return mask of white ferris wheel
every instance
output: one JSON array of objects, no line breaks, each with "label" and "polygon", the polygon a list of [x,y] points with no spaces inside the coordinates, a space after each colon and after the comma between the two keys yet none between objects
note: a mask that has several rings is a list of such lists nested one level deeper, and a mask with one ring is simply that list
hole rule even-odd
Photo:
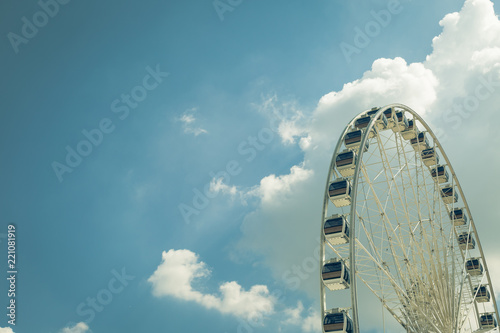
[{"label": "white ferris wheel", "polygon": [[368,290],[378,299],[383,313],[389,313],[401,326],[402,331],[423,333],[498,332],[499,315],[491,280],[474,221],[455,173],[449,160],[434,134],[421,117],[407,106],[400,104],[393,104],[380,108],[373,108],[358,115],[346,126],[335,148],[329,170],[326,186],[321,227],[320,283],[322,324],[323,332],[360,333],[359,318],[364,315],[358,311],[358,302],[357,285]]}]

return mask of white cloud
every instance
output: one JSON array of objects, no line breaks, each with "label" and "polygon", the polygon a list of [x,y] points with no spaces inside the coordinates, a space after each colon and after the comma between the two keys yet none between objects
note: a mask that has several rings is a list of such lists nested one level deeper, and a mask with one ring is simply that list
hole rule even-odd
[{"label": "white cloud", "polygon": [[230,186],[226,184],[223,182],[223,178],[222,177],[217,179],[213,178],[210,183],[210,188],[209,186],[210,192],[227,194],[233,196],[237,194],[238,192],[236,186]]},{"label": "white cloud", "polygon": [[303,120],[304,116],[302,112],[299,111],[289,119],[283,119],[279,125],[278,131],[284,143],[295,143],[295,137],[301,137],[304,133],[304,129],[300,127],[299,123]]},{"label": "white cloud", "polygon": [[12,328],[9,327],[3,328],[0,327],[0,333],[14,333],[12,329]]},{"label": "white cloud", "polygon": [[[294,143],[297,138],[304,155],[303,163],[292,167],[288,175],[264,177],[257,186],[247,192],[262,199],[259,206],[245,217],[242,228],[243,236],[238,245],[237,249],[250,250],[262,256],[278,280],[287,283],[284,272],[295,272],[301,288],[307,290],[311,297],[318,298],[319,280],[316,272],[304,272],[303,263],[314,257],[320,230],[322,202],[329,162],[335,145],[343,128],[356,114],[373,106],[381,106],[393,103],[406,104],[425,118],[432,128],[441,132],[445,150],[454,166],[471,207],[483,246],[492,249],[488,253],[494,253],[500,227],[492,222],[500,219],[500,212],[492,207],[497,206],[498,196],[483,194],[497,193],[500,183],[499,177],[478,177],[478,167],[482,175],[496,175],[500,167],[498,124],[497,120],[500,102],[500,22],[494,12],[492,2],[488,0],[467,0],[460,12],[450,14],[441,20],[442,33],[432,41],[433,51],[424,61],[410,64],[401,58],[374,60],[371,69],[365,72],[361,78],[345,84],[341,90],[328,93],[320,99],[314,111],[307,117],[286,118],[280,131],[284,143]],[[268,110],[280,110],[288,107],[277,105],[277,97],[272,97],[266,105]],[[491,270],[498,266],[497,258],[487,258]],[[476,100],[478,106],[470,107]],[[500,289],[500,279],[495,289]],[[468,156],[473,151],[474,159]]]},{"label": "white cloud", "polygon": [[288,308],[284,310],[285,318],[285,320],[281,323],[286,324],[288,324],[295,325],[301,322],[301,315],[304,309],[304,307],[301,301],[299,301],[296,308]]},{"label": "white cloud", "polygon": [[75,325],[76,326],[63,328],[60,332],[61,333],[85,333],[89,332],[89,328],[88,325],[83,322],[80,322]]},{"label": "white cloud", "polygon": [[292,195],[296,184],[308,180],[313,175],[313,171],[307,169],[302,166],[293,166],[290,170],[290,174],[286,175],[282,175],[277,177],[273,174],[265,177],[260,181],[260,185],[249,191],[247,195],[260,197],[263,205],[272,204],[287,196]]},{"label": "white cloud", "polygon": [[295,189],[296,185],[308,180],[313,175],[313,171],[306,169],[301,165],[299,166],[293,166],[290,170],[290,174],[277,176],[273,174],[265,177],[261,179],[260,184],[249,189],[240,190],[235,186],[230,186],[224,183],[223,178],[213,178],[210,183],[210,191],[214,193],[221,193],[235,197],[238,193],[243,204],[246,204],[246,200],[248,199],[257,197],[262,204],[273,204],[281,197],[285,197],[291,194]]},{"label": "white cloud", "polygon": [[285,319],[281,324],[288,325],[292,325],[296,326],[301,327],[302,332],[317,332],[322,330],[321,326],[320,315],[318,311],[314,308],[310,308],[305,315],[305,317],[303,316],[304,308],[303,304],[299,301],[296,308],[288,308],[284,310]]},{"label": "white cloud", "polygon": [[193,134],[197,136],[201,134],[208,133],[208,131],[200,127],[194,126],[197,121],[197,120],[194,115],[197,110],[197,108],[193,108],[188,110],[187,110],[178,118],[176,120],[181,122],[184,133],[189,134]]},{"label": "white cloud", "polygon": [[317,332],[321,330],[321,323],[320,316],[319,312],[318,312],[314,310],[310,310],[308,314],[303,320],[302,326],[302,330],[305,332]]},{"label": "white cloud", "polygon": [[210,273],[205,263],[200,261],[196,254],[188,250],[170,250],[162,253],[162,261],[154,273],[148,280],[153,286],[153,295],[157,297],[165,296],[169,296],[188,301],[193,301],[209,309],[215,309],[225,314],[229,314],[246,319],[260,318],[261,316],[273,313],[276,300],[270,295],[267,287],[263,285],[254,285],[248,291],[244,290],[236,281],[222,283],[219,288],[220,295],[206,294],[194,289],[192,284],[197,280],[208,277]]}]

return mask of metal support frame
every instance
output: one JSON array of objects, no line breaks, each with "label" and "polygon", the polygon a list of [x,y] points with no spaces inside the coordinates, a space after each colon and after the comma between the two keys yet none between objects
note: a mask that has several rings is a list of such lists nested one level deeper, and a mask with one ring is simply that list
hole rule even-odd
[{"label": "metal support frame", "polygon": [[[369,139],[377,140],[383,168],[372,181],[367,172],[367,166],[363,164],[364,149],[359,147],[352,182],[351,201],[349,219],[350,231],[348,244],[339,250],[329,244],[325,238],[323,224],[328,215],[329,200],[328,187],[334,175],[338,177],[335,167],[336,156],[340,153],[344,138],[358,119],[367,113],[363,112],[352,119],[341,134],[334,151],[330,165],[326,182],[321,225],[320,269],[321,317],[322,321],[326,312],[326,294],[321,272],[325,261],[325,247],[329,246],[340,258],[341,250],[344,257],[348,248],[348,263],[351,271],[350,284],[353,333],[359,333],[359,321],[357,287],[357,276],[361,279],[403,327],[412,333],[425,328],[445,333],[452,332],[462,332],[471,309],[474,308],[475,318],[479,321],[479,313],[473,290],[473,279],[467,274],[456,276],[455,272],[462,268],[465,273],[465,260],[470,256],[468,247],[461,249],[453,248],[457,241],[457,231],[452,220],[443,221],[442,214],[428,217],[421,216],[420,204],[429,212],[436,207],[436,200],[441,200],[439,182],[431,184],[426,182],[423,172],[430,171],[431,167],[423,164],[420,156],[414,163],[406,158],[404,141],[400,134],[401,128],[393,134],[396,138],[396,149],[402,149],[402,153],[397,151],[400,169],[394,174],[384,144],[375,128],[377,120],[386,109],[393,108],[413,116],[414,128],[418,131],[417,120],[433,141],[435,151],[439,150],[451,174],[450,181],[453,188],[458,191],[469,220],[470,235],[475,235],[476,249],[482,259],[484,270],[481,282],[486,279],[497,322],[500,323],[496,300],[483,251],[470,209],[452,166],[437,138],[422,118],[413,110],[403,104],[391,104],[378,109],[363,132],[360,147],[364,147]],[[358,196],[364,195],[357,190],[359,186],[367,186],[375,202],[388,238],[386,242],[390,248],[399,276],[399,284],[383,264],[382,258],[371,238],[362,217],[358,213]],[[425,287],[426,280],[408,281],[402,273],[408,270],[417,277],[415,267],[410,265],[400,266],[398,252],[403,254],[402,261],[408,263],[415,259],[423,264],[427,260],[433,260],[446,253],[444,257],[445,262],[430,266],[430,270],[425,266],[427,276],[434,277],[445,276],[438,281],[442,290],[436,287],[436,295],[423,299],[427,302],[445,302],[439,305],[446,312],[440,316],[427,313],[407,292],[413,282],[417,292],[423,293],[417,289]],[[357,249],[365,252],[366,256],[379,271],[378,276],[382,291],[378,291],[370,285],[370,280],[358,272],[357,259]],[[403,244],[399,218],[395,221],[390,221],[385,211],[389,201],[395,208],[399,198],[411,236],[410,244]],[[384,174],[388,183],[392,179],[385,203],[375,193],[375,179]],[[396,177],[409,177],[408,191],[413,191],[412,198],[417,201],[413,202],[407,198],[405,189],[401,195],[396,181]],[[358,219],[368,240],[367,244],[363,244],[356,233]],[[418,223],[413,227],[409,214],[410,208],[416,208],[418,213]],[[447,327],[447,323],[439,322],[444,317],[451,317],[453,329],[441,331],[438,326]],[[420,203],[419,191],[434,188],[432,195],[427,194],[424,201]],[[393,288],[393,295],[385,295],[382,278]],[[458,304],[454,292],[456,279],[461,282]],[[419,230],[426,244],[418,244],[413,234]],[[392,306],[398,302],[405,305],[407,310],[396,312]],[[435,240],[439,238],[444,244],[452,244],[450,248],[440,247]],[[429,235],[425,231],[424,223],[433,226]],[[415,167],[415,180],[411,179],[410,165]],[[450,203],[451,208],[444,204],[448,213],[455,208],[455,203]],[[394,198],[391,189],[394,184],[397,194]],[[436,256],[430,255],[426,259],[425,254],[437,252]],[[443,225],[450,230],[447,234],[443,231]],[[410,314],[421,319],[409,318]],[[415,254],[414,246],[421,254]],[[414,154],[420,154],[420,148]],[[405,157],[402,163],[401,154]],[[377,134],[371,136],[372,131]],[[411,256],[406,255],[411,252]]]}]

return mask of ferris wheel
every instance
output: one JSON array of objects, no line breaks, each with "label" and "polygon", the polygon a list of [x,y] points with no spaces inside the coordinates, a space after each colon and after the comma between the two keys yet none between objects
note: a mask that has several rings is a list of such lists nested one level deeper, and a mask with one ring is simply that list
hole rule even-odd
[{"label": "ferris wheel", "polygon": [[321,225],[320,282],[321,308],[323,332],[359,333],[360,317],[364,315],[358,308],[358,303],[364,300],[358,296],[358,288],[378,299],[382,313],[388,313],[400,324],[402,331],[423,333],[498,332],[499,315],[491,279],[474,221],[455,173],[449,160],[434,134],[422,118],[407,106],[400,104],[392,104],[381,108],[377,107],[359,114],[346,126],[336,146],[330,166],[326,185]]}]

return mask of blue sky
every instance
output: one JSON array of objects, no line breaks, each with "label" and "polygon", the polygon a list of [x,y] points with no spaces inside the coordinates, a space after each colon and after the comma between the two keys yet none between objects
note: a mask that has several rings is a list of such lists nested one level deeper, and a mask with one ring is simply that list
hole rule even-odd
[{"label": "blue sky", "polygon": [[[23,17],[32,23],[42,6],[36,1],[4,1],[0,5],[1,56],[0,149],[3,156],[0,175],[0,233],[6,233],[9,223],[17,226],[17,323],[12,328],[15,333],[100,332],[236,332],[247,319],[216,300],[208,307],[205,295],[220,297],[219,286],[234,281],[263,305],[256,312],[274,307],[262,322],[251,328],[257,332],[308,332],[293,320],[292,311],[303,307],[303,318],[318,308],[317,275],[308,276],[294,289],[280,277],[285,270],[275,263],[283,257],[284,267],[304,261],[294,251],[310,257],[321,207],[305,201],[304,215],[314,222],[297,220],[296,239],[304,228],[310,229],[302,248],[292,241],[275,250],[272,240],[258,236],[256,217],[262,221],[291,213],[287,203],[300,203],[299,198],[276,203],[280,191],[302,191],[293,182],[326,176],[327,167],[307,146],[321,126],[331,126],[331,140],[318,145],[328,159],[335,141],[347,120],[372,105],[387,102],[379,96],[350,91],[343,85],[385,74],[373,64],[378,58],[392,59],[391,65],[377,63],[397,76],[399,66],[422,78],[409,64],[415,63],[433,72],[439,82],[458,81],[461,86],[422,92],[423,96],[407,97],[419,84],[386,95],[417,104],[416,109],[425,110],[432,124],[446,131],[445,147],[453,161],[461,158],[466,138],[452,129],[439,110],[473,91],[479,71],[483,76],[498,70],[497,53],[456,79],[452,74],[470,59],[461,59],[446,35],[433,49],[433,38],[444,32],[439,23],[446,14],[461,11],[464,1],[399,1],[399,12],[358,52],[346,58],[340,46],[344,43],[355,45],[356,30],[374,20],[372,11],[387,10],[390,1],[220,1],[232,9],[221,13],[211,1],[97,1],[58,3],[58,10],[28,38],[23,37]],[[193,289],[175,296],[160,291],[150,279],[169,250],[194,264]],[[53,165],[67,165],[68,150],[91,151],[69,172],[57,173]],[[322,108],[332,91],[369,104],[355,110],[348,102]],[[487,130],[472,117],[470,136],[498,143],[491,127]],[[192,198],[209,186],[215,198],[195,209]],[[89,311],[90,306],[78,307],[97,296],[113,298],[99,311]],[[270,302],[265,292],[249,292],[257,284],[284,295]],[[463,36],[464,54],[484,47]],[[465,175],[466,193],[485,185]],[[499,161],[492,144],[480,148],[494,154],[488,167],[494,170]],[[234,174],[219,183],[214,174],[230,168]],[[469,164],[458,162],[458,176],[471,174]],[[85,146],[82,131],[94,133],[95,144]],[[476,203],[475,210],[484,215],[490,198]],[[497,90],[480,108],[495,105],[500,95]],[[181,203],[198,211],[187,218],[181,213]],[[486,44],[500,46],[496,29]],[[5,281],[0,283],[0,295],[9,288]],[[438,59],[448,59],[454,66],[445,67]],[[139,96],[127,105],[124,95]],[[6,241],[3,237],[0,247],[6,254]],[[498,1],[476,0],[484,5]],[[0,327],[8,326],[3,314]],[[494,113],[481,113],[483,120]],[[324,118],[324,108],[333,110]],[[457,34],[449,23],[449,34]],[[321,197],[321,190],[310,197]],[[487,235],[483,243],[494,240]]]}]

